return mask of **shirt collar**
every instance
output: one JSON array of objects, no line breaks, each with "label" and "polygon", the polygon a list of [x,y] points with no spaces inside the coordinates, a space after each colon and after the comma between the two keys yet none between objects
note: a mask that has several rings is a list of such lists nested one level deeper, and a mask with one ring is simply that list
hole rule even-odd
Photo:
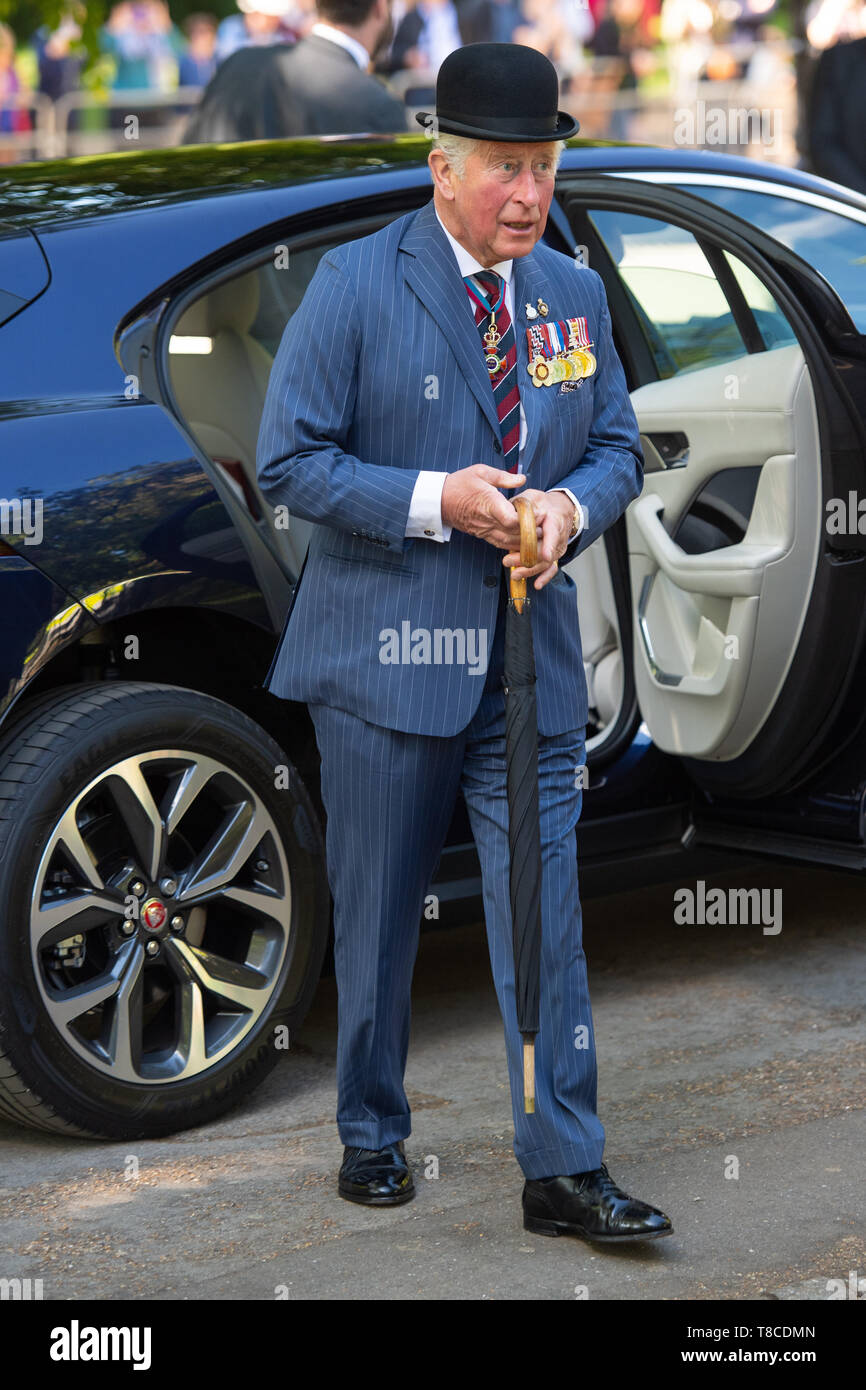
[{"label": "shirt collar", "polygon": [[[487,268],[482,266],[463,245],[454,238],[445,226],[438,212],[434,207],[438,221],[450,243],[456,257],[461,276],[465,277]],[[501,276],[507,284],[511,284],[513,265],[513,258],[497,263],[489,268]]]},{"label": "shirt collar", "polygon": [[310,32],[326,39],[342,47],[351,54],[362,70],[367,71],[370,61],[370,55],[364,46],[358,41],[341,30],[321,21],[313,25]]}]

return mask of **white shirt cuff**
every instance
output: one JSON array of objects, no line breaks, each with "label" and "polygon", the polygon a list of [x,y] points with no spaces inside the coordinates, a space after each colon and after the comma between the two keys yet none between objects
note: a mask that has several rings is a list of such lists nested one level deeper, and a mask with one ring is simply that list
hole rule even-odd
[{"label": "white shirt cuff", "polygon": [[443,526],[441,515],[441,495],[448,473],[443,471],[420,470],[412,495],[405,533],[406,537],[424,538],[441,542],[449,540],[452,528],[448,526]]},{"label": "white shirt cuff", "polygon": [[569,540],[569,544],[579,536],[585,526],[585,515],[580,504],[572,492],[565,487],[550,489],[554,491],[560,491],[567,495],[577,510],[578,530]]}]

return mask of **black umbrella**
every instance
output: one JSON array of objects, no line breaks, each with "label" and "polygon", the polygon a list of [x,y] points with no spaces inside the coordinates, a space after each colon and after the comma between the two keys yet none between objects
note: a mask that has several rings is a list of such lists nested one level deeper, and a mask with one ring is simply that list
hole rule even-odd
[{"label": "black umbrella", "polygon": [[[509,813],[510,891],[518,1027],[523,1038],[524,1112],[535,1112],[534,1059],[535,1036],[539,1026],[542,868],[538,779],[538,740],[535,684],[536,677],[530,611],[525,579],[515,580],[511,574],[504,644],[504,685],[506,700],[506,742],[507,794]],[[530,503],[519,496],[513,500],[520,517],[520,564],[526,568],[537,564],[536,520]]]}]

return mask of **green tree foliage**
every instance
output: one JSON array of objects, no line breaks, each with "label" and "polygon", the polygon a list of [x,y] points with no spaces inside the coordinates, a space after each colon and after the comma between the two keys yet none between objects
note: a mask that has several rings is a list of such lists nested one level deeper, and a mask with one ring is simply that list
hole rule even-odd
[{"label": "green tree foliage", "polygon": [[[99,54],[99,32],[109,15],[112,5],[108,0],[87,0],[86,5],[79,0],[0,0],[0,21],[10,25],[20,45],[28,43],[36,30],[43,25],[55,30],[66,15],[73,14],[82,28],[82,44],[92,64]],[[221,19],[238,11],[234,0],[171,0],[169,7],[172,18],[179,26],[188,14],[196,12],[210,13]]]}]

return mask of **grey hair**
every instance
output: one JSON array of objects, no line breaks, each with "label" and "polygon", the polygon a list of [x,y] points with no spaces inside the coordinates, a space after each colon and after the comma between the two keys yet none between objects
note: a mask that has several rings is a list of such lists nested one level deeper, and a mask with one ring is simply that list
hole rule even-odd
[{"label": "grey hair", "polygon": [[[473,150],[487,142],[479,139],[460,136],[450,133],[440,132],[433,139],[432,148],[440,150],[445,156],[457,179],[461,180],[465,177],[466,163]],[[554,172],[558,166],[566,145],[565,140],[555,140],[554,145]]]}]

